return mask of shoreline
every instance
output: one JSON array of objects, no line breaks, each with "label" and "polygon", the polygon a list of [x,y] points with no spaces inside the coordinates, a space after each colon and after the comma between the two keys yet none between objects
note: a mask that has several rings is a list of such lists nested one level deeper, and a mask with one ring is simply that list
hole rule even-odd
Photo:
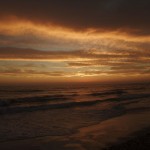
[{"label": "shoreline", "polygon": [[[3,150],[14,150],[18,149],[27,150],[45,150],[49,149],[54,150],[70,150],[70,148],[73,150],[92,150],[91,147],[85,149],[79,144],[72,142],[74,143],[67,143],[70,142],[65,139],[61,139],[61,137],[55,137],[55,138],[50,140],[50,139],[48,136],[46,139],[47,143],[44,142],[39,146],[38,142],[45,141],[45,139],[43,136],[42,138],[32,139],[20,140],[19,142],[21,143],[18,143],[18,139],[17,141],[1,142],[0,145],[0,149]],[[94,148],[93,146],[93,150],[135,150],[149,150],[150,144],[150,127],[143,129],[134,133],[127,137],[123,138],[121,138],[121,140],[102,148],[98,147]],[[65,148],[64,145],[67,145]],[[43,144],[45,143],[45,145]]]},{"label": "shoreline", "polygon": [[148,144],[150,141],[150,126],[146,119],[144,123],[143,117],[149,118],[149,113],[144,112],[146,113],[134,114],[130,114],[110,119],[97,124],[85,127],[79,129],[77,133],[71,135],[57,136],[48,136],[28,139],[22,140],[11,141],[7,141],[0,143],[0,149],[3,150],[14,150],[18,149],[27,150],[49,150],[47,149],[56,150],[134,150],[132,149],[141,150],[148,150],[149,147]]}]

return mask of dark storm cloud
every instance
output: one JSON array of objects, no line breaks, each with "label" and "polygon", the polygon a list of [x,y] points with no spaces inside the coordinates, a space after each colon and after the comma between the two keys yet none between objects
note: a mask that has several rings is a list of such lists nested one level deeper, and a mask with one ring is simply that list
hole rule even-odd
[{"label": "dark storm cloud", "polygon": [[75,29],[82,30],[89,28],[94,28],[102,30],[122,30],[131,33],[141,35],[150,35],[150,28],[149,30],[150,23],[150,0],[73,0],[17,0],[5,0],[0,2],[0,13],[2,18],[5,19],[5,16],[13,15],[18,17],[22,19],[31,20],[37,22],[46,24],[51,23],[71,28]]}]

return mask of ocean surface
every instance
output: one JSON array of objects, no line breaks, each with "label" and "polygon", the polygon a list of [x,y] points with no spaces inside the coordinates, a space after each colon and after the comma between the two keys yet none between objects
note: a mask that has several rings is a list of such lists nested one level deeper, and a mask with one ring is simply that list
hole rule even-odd
[{"label": "ocean surface", "polygon": [[[46,141],[46,144],[54,141],[61,142],[63,149],[71,148],[68,149],[90,149],[90,146],[94,149],[98,148],[99,149],[106,146],[111,143],[116,141],[121,138],[127,137],[133,133],[141,130],[150,127],[150,84],[146,83],[136,83],[132,84],[96,84],[90,85],[86,84],[78,85],[59,85],[23,86],[0,86],[0,146],[7,142],[17,142],[23,140],[37,140],[38,138],[47,139],[40,142]],[[60,149],[55,144],[53,149]],[[40,145],[41,149],[47,149],[42,146]],[[61,141],[65,141],[63,145]],[[94,143],[94,147],[90,145]],[[88,148],[84,145],[89,145]],[[100,142],[95,143],[96,141]]]}]

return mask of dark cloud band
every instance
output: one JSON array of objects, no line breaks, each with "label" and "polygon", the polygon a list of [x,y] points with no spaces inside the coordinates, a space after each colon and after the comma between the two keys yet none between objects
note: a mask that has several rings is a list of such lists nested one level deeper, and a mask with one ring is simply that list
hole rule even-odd
[{"label": "dark cloud band", "polygon": [[67,0],[62,0],[64,1],[56,0],[17,0],[6,0],[0,2],[0,13],[3,20],[7,16],[13,15],[18,17],[21,19],[31,20],[32,21],[47,24],[51,23],[71,28],[79,30],[85,30],[88,28],[93,28],[107,30],[122,30],[133,34],[144,35],[150,35],[150,28],[149,30],[150,23],[150,1],[148,0],[91,0],[73,0],[75,1]]}]

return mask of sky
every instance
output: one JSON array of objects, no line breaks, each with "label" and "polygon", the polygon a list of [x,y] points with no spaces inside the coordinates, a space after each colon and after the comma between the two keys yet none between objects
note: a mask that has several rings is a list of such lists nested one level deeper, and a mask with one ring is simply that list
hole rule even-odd
[{"label": "sky", "polygon": [[150,81],[150,0],[5,0],[0,2],[0,83],[39,82],[101,82],[132,81]]}]

